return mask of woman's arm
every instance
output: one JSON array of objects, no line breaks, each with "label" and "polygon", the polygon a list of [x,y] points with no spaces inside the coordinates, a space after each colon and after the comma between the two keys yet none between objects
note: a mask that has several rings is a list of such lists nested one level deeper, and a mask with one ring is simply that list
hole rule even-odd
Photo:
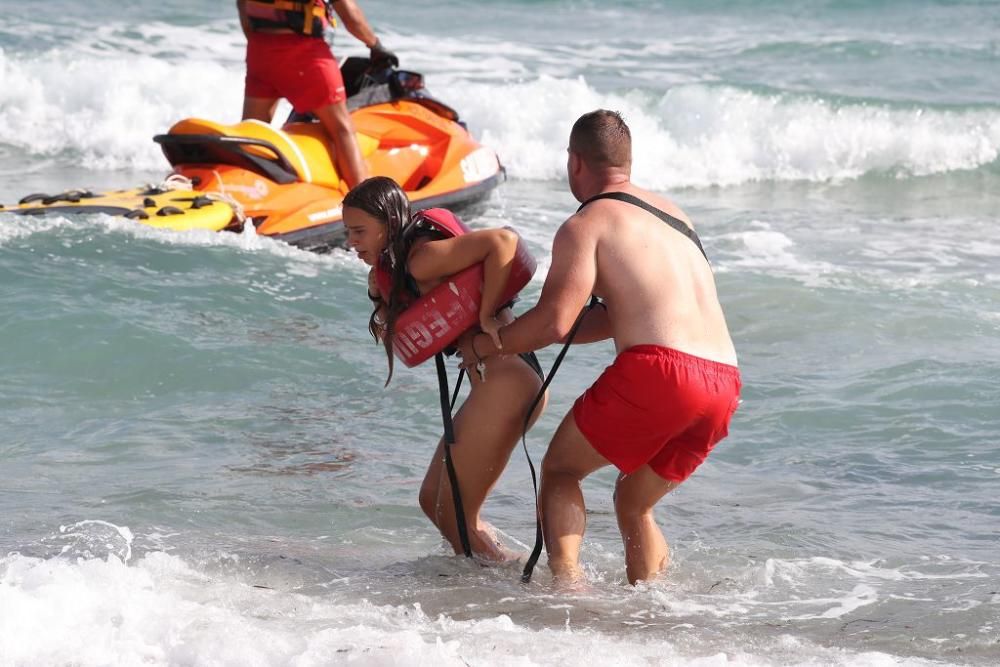
[{"label": "woman's arm", "polygon": [[442,279],[482,261],[484,268],[484,281],[480,312],[480,321],[491,322],[505,287],[509,279],[519,239],[518,235],[510,229],[490,229],[474,231],[457,237],[424,243],[413,250],[408,260],[408,270],[417,282],[428,282]]}]

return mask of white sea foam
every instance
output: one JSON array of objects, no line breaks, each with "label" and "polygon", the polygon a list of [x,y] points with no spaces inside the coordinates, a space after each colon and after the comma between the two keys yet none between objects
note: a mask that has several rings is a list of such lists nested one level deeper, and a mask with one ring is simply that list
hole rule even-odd
[{"label": "white sea foam", "polygon": [[59,51],[27,59],[0,51],[0,143],[12,145],[31,157],[56,155],[69,151],[77,155],[79,164],[92,169],[155,169],[168,167],[158,145],[151,140],[154,134],[166,132],[173,123],[188,116],[201,116],[232,123],[239,120],[242,80],[234,66],[196,57],[182,64],[144,55],[83,55]]},{"label": "white sea foam", "polygon": [[568,622],[549,629],[531,629],[518,624],[505,614],[468,621],[426,615],[419,606],[383,606],[356,599],[343,600],[256,588],[237,579],[206,574],[176,556],[154,551],[140,557],[129,567],[114,555],[104,558],[38,558],[12,554],[0,559],[0,652],[10,664],[127,664],[322,665],[338,662],[367,665],[451,665],[474,664],[515,665],[599,664],[620,665],[663,663],[712,666],[784,664],[918,665],[926,662],[871,652],[853,653],[826,648],[786,636],[755,641],[751,648],[734,639],[731,649],[699,652],[697,644],[671,642],[668,635],[639,628],[625,636],[610,635],[591,629],[577,630]]},{"label": "white sea foam", "polygon": [[[462,53],[461,41],[443,41],[427,84],[436,95],[458,109],[478,138],[498,151],[514,179],[563,179],[566,141],[572,122],[584,112],[602,106],[622,111],[631,126],[635,143],[634,169],[636,180],[655,189],[733,185],[756,181],[822,181],[852,179],[875,171],[903,177],[975,169],[996,161],[1000,155],[1000,108],[954,110],[851,101],[835,102],[810,96],[756,92],[727,86],[688,83],[665,89],[600,90],[582,77],[556,67],[526,68],[528,46],[481,59],[445,74],[449,55]],[[203,116],[223,122],[236,122],[241,108],[243,73],[241,42],[235,37],[220,39],[221,27],[203,29],[153,26],[155,48],[139,40],[128,55],[77,46],[77,52],[50,52],[29,57],[0,51],[0,143],[12,145],[33,159],[69,152],[82,165],[96,169],[155,169],[166,165],[151,137],[185,116]],[[213,47],[184,50],[184,44],[198,44],[199,37]],[[163,54],[162,42],[169,40],[177,49]]]},{"label": "white sea foam", "polygon": [[367,267],[352,253],[339,249],[323,254],[307,251],[256,233],[253,227],[248,225],[239,233],[196,230],[177,231],[153,227],[127,219],[100,214],[72,216],[16,216],[12,214],[0,214],[4,218],[0,224],[0,248],[14,240],[37,234],[71,234],[75,243],[84,239],[76,232],[96,229],[108,233],[170,245],[198,247],[226,247],[249,253],[266,253],[289,261],[289,273],[309,277],[317,275],[317,270],[324,267],[341,269],[347,268],[360,274],[367,272]]},{"label": "white sea foam", "polygon": [[819,99],[763,94],[722,86],[685,85],[654,97],[650,92],[606,93],[597,91],[582,78],[556,79],[544,75],[536,79],[503,86],[499,95],[494,87],[481,84],[463,86],[450,96],[474,126],[481,128],[483,141],[496,147],[515,178],[557,179],[564,173],[566,140],[572,122],[582,113],[600,107],[620,110],[630,125],[635,144],[633,170],[636,181],[653,188],[727,186],[756,181],[825,181],[855,178],[871,172],[889,172],[901,177],[973,169],[994,162],[1000,154],[1000,110],[945,111],[929,109],[901,110],[885,106],[853,103],[837,105]]}]

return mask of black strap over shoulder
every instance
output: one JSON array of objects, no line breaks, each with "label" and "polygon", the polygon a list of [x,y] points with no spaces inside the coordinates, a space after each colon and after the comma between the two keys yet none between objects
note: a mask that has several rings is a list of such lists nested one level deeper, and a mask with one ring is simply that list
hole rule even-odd
[{"label": "black strap over shoulder", "polygon": [[591,202],[602,199],[611,199],[628,203],[638,207],[654,215],[674,229],[688,237],[698,248],[708,262],[707,256],[698,236],[690,226],[671,215],[635,196],[624,192],[615,191],[602,193],[590,198],[581,204],[577,211],[578,213]]}]

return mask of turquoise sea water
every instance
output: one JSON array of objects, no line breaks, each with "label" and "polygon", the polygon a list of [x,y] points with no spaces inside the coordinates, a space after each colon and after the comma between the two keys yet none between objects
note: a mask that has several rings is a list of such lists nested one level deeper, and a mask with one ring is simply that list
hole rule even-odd
[{"label": "turquoise sea water", "polygon": [[[553,231],[576,206],[563,181],[565,137],[578,114],[600,106],[622,110],[634,131],[636,182],[673,196],[695,220],[711,258],[744,373],[744,401],[727,439],[696,474],[657,509],[676,558],[664,581],[628,588],[611,503],[612,471],[600,473],[584,485],[591,515],[583,551],[593,588],[570,597],[551,590],[544,567],[530,586],[518,584],[516,570],[483,570],[448,554],[416,505],[416,491],[440,430],[432,369],[403,370],[386,390],[384,358],[366,334],[365,266],[345,252],[314,256],[251,234],[171,234],[108,218],[0,220],[0,665],[653,664],[740,665],[1000,664],[1000,263],[1000,2],[477,2],[436,0],[423,3],[362,3],[384,41],[501,156],[511,179],[469,221],[473,226],[512,224],[527,238],[545,272]],[[235,122],[242,94],[242,41],[230,3],[145,2],[9,7],[0,26],[0,201],[73,186],[107,188],[160,179],[167,167],[151,137],[187,115]],[[567,406],[612,358],[610,345],[575,348],[556,379],[551,406],[527,440],[536,462]],[[516,452],[486,513],[515,545],[533,539],[532,491],[522,453]],[[364,52],[341,28],[332,43],[340,56]],[[525,290],[525,304],[537,298],[540,277]]]}]

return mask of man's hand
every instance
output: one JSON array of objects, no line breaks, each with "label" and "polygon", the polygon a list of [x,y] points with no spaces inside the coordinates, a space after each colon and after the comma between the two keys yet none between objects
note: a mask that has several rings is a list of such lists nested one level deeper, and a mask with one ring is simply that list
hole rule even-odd
[{"label": "man's hand", "polygon": [[481,319],[480,324],[481,331],[490,337],[491,341],[496,348],[498,352],[502,351],[502,340],[500,339],[499,330],[502,324],[495,319],[495,317],[490,316]]},{"label": "man's hand", "polygon": [[397,56],[382,45],[380,40],[377,39],[375,43],[370,48],[370,60],[373,67],[377,69],[385,69],[391,66],[396,68],[399,64],[399,60]]}]

